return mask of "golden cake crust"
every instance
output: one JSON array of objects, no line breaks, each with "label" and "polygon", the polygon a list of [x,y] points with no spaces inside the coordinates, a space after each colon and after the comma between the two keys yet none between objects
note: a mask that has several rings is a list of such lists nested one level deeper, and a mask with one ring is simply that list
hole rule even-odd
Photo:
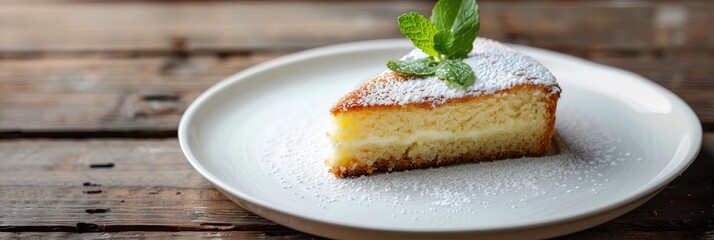
[{"label": "golden cake crust", "polygon": [[[353,104],[362,98],[364,92],[368,92],[370,87],[375,84],[382,83],[392,80],[401,81],[408,81],[414,78],[413,76],[404,75],[391,71],[385,71],[372,79],[355,90],[351,91],[343,97],[330,109],[330,113],[334,115],[345,112],[363,110],[394,109],[406,106],[424,108],[432,108],[437,107],[431,102],[427,101],[411,103],[403,105],[394,104],[378,105]],[[521,84],[511,88],[497,91],[492,94],[487,94],[475,96],[473,95],[468,95],[458,98],[454,98],[446,99],[443,105],[468,101],[475,99],[482,99],[487,97],[491,97],[496,94],[500,94],[512,92],[514,89],[523,88],[541,88],[550,93],[552,86],[541,85],[537,84]],[[552,92],[551,97],[555,99],[554,102],[558,100],[560,95],[560,91]],[[553,106],[553,114],[555,111],[555,106]]]}]

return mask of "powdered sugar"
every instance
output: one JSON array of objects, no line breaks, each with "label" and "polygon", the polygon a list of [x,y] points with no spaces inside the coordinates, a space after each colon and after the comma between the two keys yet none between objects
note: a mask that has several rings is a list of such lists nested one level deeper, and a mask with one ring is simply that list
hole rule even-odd
[{"label": "powdered sugar", "polygon": [[[543,66],[533,59],[509,47],[492,40],[479,37],[474,43],[474,49],[464,61],[473,68],[475,76],[474,84],[465,89],[456,87],[451,87],[436,77],[430,77],[405,80],[394,78],[389,70],[382,74],[385,81],[379,81],[368,83],[366,89],[358,90],[357,98],[349,99],[342,104],[343,110],[356,106],[404,105],[414,103],[429,103],[433,106],[440,105],[450,99],[489,94],[523,84],[541,85],[552,86],[551,93],[560,93],[555,77]],[[416,48],[402,59],[422,58],[428,56]]]},{"label": "powdered sugar", "polygon": [[450,219],[454,222],[486,221],[478,218],[455,219],[465,214],[475,216],[505,209],[517,210],[526,207],[532,201],[560,202],[569,195],[595,196],[612,184],[608,179],[615,177],[617,170],[638,157],[634,154],[620,152],[616,147],[619,140],[612,137],[601,127],[586,117],[580,117],[575,109],[558,109],[566,112],[557,121],[556,130],[563,146],[562,152],[557,155],[538,158],[523,158],[392,173],[347,179],[337,179],[328,172],[324,162],[331,150],[325,133],[329,119],[322,108],[308,107],[319,103],[305,103],[300,106],[286,107],[273,132],[269,133],[262,156],[257,163],[264,165],[273,179],[278,179],[283,191],[297,199],[308,199],[322,209],[329,210],[343,209],[347,206],[361,206],[369,208],[387,209],[389,217],[430,226],[438,226],[446,223],[436,219]]}]

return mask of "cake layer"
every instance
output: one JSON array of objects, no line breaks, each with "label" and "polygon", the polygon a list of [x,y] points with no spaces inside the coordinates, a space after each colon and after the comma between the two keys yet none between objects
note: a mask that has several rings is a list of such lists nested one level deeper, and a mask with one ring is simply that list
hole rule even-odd
[{"label": "cake layer", "polygon": [[372,173],[372,171],[389,171],[434,166],[460,162],[468,162],[527,156],[543,156],[548,152],[553,131],[556,104],[559,94],[553,93],[548,86],[538,85],[520,85],[493,94],[469,97],[451,101],[436,107],[414,104],[403,106],[397,105],[367,108],[334,114],[334,128],[330,134],[334,150],[334,156],[327,160],[332,172],[341,177]]},{"label": "cake layer", "polygon": [[408,138],[416,131],[458,134],[471,131],[478,131],[489,128],[497,123],[506,123],[518,118],[541,119],[555,111],[554,101],[556,101],[559,95],[551,93],[548,87],[537,85],[520,85],[508,90],[503,90],[493,94],[452,100],[450,104],[434,107],[415,104],[404,106],[397,105],[367,108],[333,114],[333,128],[329,133],[333,141],[341,142],[346,141],[354,142],[368,138]]},{"label": "cake layer", "polygon": [[345,177],[358,175],[371,174],[375,171],[396,171],[408,169],[422,168],[467,162],[474,162],[528,156],[544,156],[550,149],[550,143],[542,143],[543,139],[551,139],[546,135],[553,135],[543,130],[542,124],[523,125],[515,127],[503,127],[483,132],[473,132],[460,137],[419,137],[412,142],[368,143],[346,147],[341,150],[344,155],[351,157],[341,159],[331,165],[331,172],[340,177]]}]

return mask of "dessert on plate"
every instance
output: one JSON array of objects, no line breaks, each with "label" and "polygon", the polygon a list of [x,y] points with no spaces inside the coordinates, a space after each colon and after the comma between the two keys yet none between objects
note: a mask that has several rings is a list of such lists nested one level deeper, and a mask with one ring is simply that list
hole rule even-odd
[{"label": "dessert on plate", "polygon": [[[544,156],[549,152],[554,131],[555,113],[561,90],[552,74],[538,62],[514,49],[492,40],[476,37],[474,33],[467,46],[460,49],[436,49],[416,43],[417,48],[399,60],[389,62],[386,70],[339,100],[330,111],[333,118],[333,127],[328,134],[333,144],[333,155],[326,162],[331,172],[338,177],[346,177],[371,174],[376,171],[395,171],[433,167],[451,164],[531,156]],[[442,1],[437,2],[430,22],[435,22],[434,17],[441,5],[452,4],[468,5],[470,1]],[[458,29],[452,27],[453,35],[459,35]],[[402,21],[405,13],[400,19],[400,26],[405,33]],[[432,47],[439,44],[436,36]],[[441,24],[433,23],[438,29]]]}]

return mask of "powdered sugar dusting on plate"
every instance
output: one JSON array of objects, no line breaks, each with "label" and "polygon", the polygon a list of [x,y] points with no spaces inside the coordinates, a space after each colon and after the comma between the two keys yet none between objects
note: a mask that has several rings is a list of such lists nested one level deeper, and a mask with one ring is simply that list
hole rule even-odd
[{"label": "powdered sugar dusting on plate", "polygon": [[[464,61],[473,68],[475,76],[474,84],[465,89],[457,87],[449,86],[436,77],[412,78],[406,80],[393,77],[393,73],[389,70],[381,74],[382,81],[369,82],[364,89],[357,90],[357,98],[348,99],[341,103],[341,108],[345,110],[355,106],[369,106],[402,105],[417,103],[429,103],[435,106],[442,104],[451,99],[489,94],[523,84],[551,86],[551,94],[560,93],[555,77],[543,66],[535,60],[511,48],[493,40],[482,38],[476,38],[473,50]],[[423,58],[428,56],[416,48],[402,59]]]},{"label": "powdered sugar dusting on plate", "polygon": [[337,179],[328,171],[324,161],[330,153],[330,144],[325,133],[329,125],[329,118],[322,108],[314,107],[317,103],[305,103],[285,109],[279,120],[275,119],[276,127],[266,140],[262,155],[257,164],[263,164],[273,179],[278,179],[282,190],[296,198],[309,198],[322,209],[348,209],[352,206],[380,206],[379,209],[390,209],[392,217],[436,226],[447,224],[436,219],[435,214],[456,221],[476,221],[472,219],[456,219],[465,212],[477,216],[482,212],[497,208],[518,209],[527,207],[529,201],[556,201],[564,195],[577,193],[593,196],[606,189],[615,169],[637,159],[635,154],[621,152],[615,146],[619,140],[612,137],[599,125],[586,117],[579,116],[576,109],[558,109],[567,112],[557,119],[556,132],[562,143],[562,152],[557,155],[538,158],[522,158],[480,163],[464,164],[428,169],[389,173],[346,179]]}]

